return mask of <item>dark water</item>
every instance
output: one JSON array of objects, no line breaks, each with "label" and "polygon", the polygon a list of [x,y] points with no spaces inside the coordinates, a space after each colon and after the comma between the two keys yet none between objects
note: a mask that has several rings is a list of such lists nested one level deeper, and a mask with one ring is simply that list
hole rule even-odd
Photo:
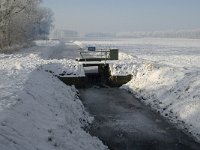
[{"label": "dark water", "polygon": [[112,150],[200,150],[200,145],[183,133],[175,128],[163,119],[157,114],[148,109],[149,108],[140,103],[137,99],[127,92],[123,90],[116,88],[106,88],[92,87],[94,88],[82,89],[80,91],[81,98],[86,108],[95,118],[95,120],[91,126],[87,130],[93,135],[98,137]]}]

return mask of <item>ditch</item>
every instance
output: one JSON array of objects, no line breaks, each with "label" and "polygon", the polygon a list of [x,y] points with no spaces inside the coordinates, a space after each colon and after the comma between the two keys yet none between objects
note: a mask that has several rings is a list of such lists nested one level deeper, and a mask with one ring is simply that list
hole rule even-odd
[{"label": "ditch", "polygon": [[93,123],[88,127],[86,129],[91,135],[99,138],[106,145],[112,150],[200,150],[200,144],[196,143],[193,139],[169,123],[158,114],[151,110],[131,94],[124,90],[120,89],[116,87],[109,87],[103,81],[103,85],[96,77],[98,76],[91,76],[90,79],[92,85],[87,88],[83,88],[79,89],[81,99],[84,105],[87,110],[95,119]]}]

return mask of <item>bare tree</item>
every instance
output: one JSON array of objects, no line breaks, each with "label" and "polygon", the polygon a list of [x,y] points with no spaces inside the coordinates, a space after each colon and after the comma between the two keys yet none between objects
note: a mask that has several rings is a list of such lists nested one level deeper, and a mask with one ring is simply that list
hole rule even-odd
[{"label": "bare tree", "polygon": [[5,48],[3,47],[11,46],[15,44],[21,44],[30,42],[35,39],[37,38],[46,37],[49,33],[50,28],[52,27],[52,23],[53,21],[52,19],[53,13],[48,9],[40,6],[41,0],[0,0],[0,49]]}]

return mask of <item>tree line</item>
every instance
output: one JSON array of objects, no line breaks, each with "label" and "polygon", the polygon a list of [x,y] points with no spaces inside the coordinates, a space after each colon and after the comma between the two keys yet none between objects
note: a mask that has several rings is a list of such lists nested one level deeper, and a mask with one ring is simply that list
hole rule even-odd
[{"label": "tree line", "polygon": [[53,14],[51,10],[47,8],[41,6],[41,0],[0,0],[0,50],[4,49],[2,48],[10,47],[14,45],[19,45],[31,43],[33,40],[37,39],[46,38],[49,33],[51,27],[52,27],[53,20],[52,18]]}]

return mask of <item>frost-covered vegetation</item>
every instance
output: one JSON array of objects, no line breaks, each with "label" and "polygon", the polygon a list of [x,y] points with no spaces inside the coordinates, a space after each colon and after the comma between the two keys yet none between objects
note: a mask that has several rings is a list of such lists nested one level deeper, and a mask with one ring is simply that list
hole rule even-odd
[{"label": "frost-covered vegetation", "polygon": [[39,0],[0,0],[0,52],[7,49],[12,49],[12,46],[14,50],[17,47],[21,47],[31,43],[34,40],[40,38],[45,38],[49,33],[50,29],[52,25],[52,16],[53,14],[50,9],[46,8],[40,6],[41,1]]}]

